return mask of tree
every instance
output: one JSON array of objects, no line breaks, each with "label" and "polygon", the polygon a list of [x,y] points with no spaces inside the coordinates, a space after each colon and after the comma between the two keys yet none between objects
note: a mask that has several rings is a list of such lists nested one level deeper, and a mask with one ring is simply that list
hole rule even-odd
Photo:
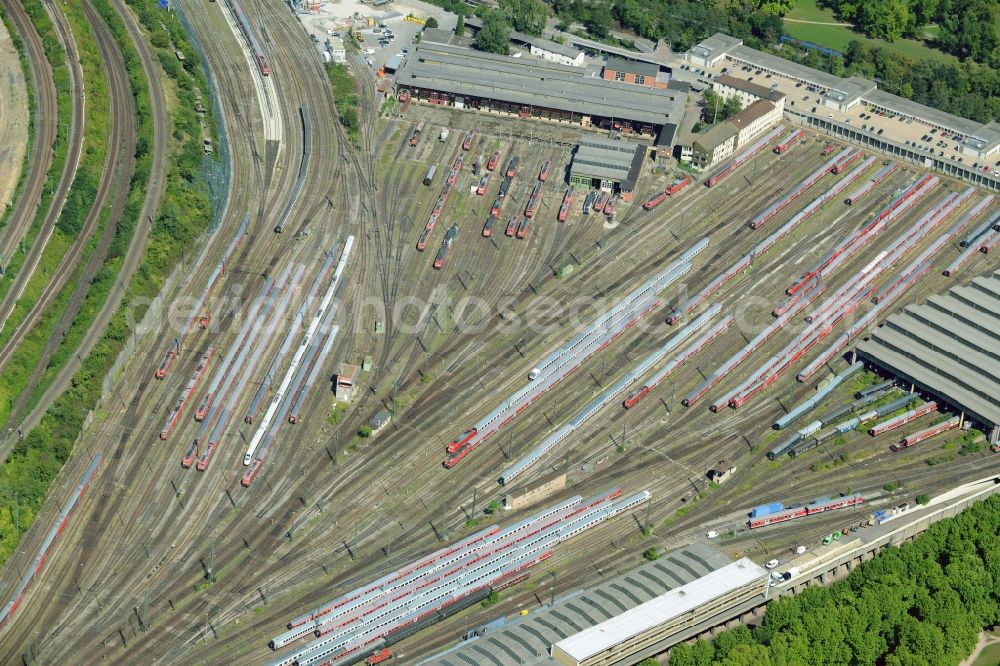
[{"label": "tree", "polygon": [[709,88],[704,93],[704,111],[705,121],[710,124],[725,119],[725,112],[724,107],[725,103],[722,97]]},{"label": "tree", "polygon": [[491,11],[482,16],[483,28],[477,33],[474,44],[478,50],[505,55],[509,55],[509,42],[511,27],[500,13]]},{"label": "tree", "polygon": [[651,547],[643,552],[643,556],[646,560],[650,561],[654,561],[658,559],[660,555],[656,547]]},{"label": "tree", "polygon": [[357,130],[359,125],[358,113],[354,107],[346,107],[343,112],[338,115],[341,123],[349,132],[353,132]]},{"label": "tree", "polygon": [[929,503],[930,499],[929,495],[926,493],[920,493],[915,499],[916,503],[921,505],[925,505]]},{"label": "tree", "polygon": [[860,26],[869,37],[884,39],[891,42],[903,36],[910,21],[909,8],[905,0],[870,0],[860,5],[858,20]]},{"label": "tree", "polygon": [[432,16],[427,19],[425,23],[425,28],[438,28],[439,24],[436,18]]},{"label": "tree", "polygon": [[358,432],[358,436],[362,438],[367,438],[371,436],[372,430],[370,426],[365,424],[360,427]]},{"label": "tree", "polygon": [[726,99],[723,108],[723,118],[729,118],[737,114],[742,110],[742,106],[740,100],[735,94]]},{"label": "tree", "polygon": [[600,39],[607,38],[610,34],[610,30],[613,18],[610,10],[607,6],[599,5],[590,8],[589,12],[583,23],[589,33],[594,36]]},{"label": "tree", "polygon": [[499,0],[499,11],[511,26],[518,31],[533,35],[540,35],[545,26],[548,13],[547,7],[539,0]]},{"label": "tree", "polygon": [[454,31],[456,36],[463,36],[465,32],[465,22],[463,14],[458,14],[456,24]]}]

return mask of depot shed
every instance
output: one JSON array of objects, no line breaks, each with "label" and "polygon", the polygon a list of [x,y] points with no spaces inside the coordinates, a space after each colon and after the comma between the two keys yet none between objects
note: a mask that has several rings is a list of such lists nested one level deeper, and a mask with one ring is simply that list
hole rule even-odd
[{"label": "depot shed", "polygon": [[948,293],[930,296],[925,303],[906,306],[901,312],[892,315],[857,346],[857,353],[864,360],[932,395],[980,423],[988,431],[991,444],[1000,441],[1000,314],[1000,269],[991,275],[976,277],[967,285],[953,287]]},{"label": "depot shed", "polygon": [[644,146],[628,141],[586,135],[581,137],[570,170],[570,183],[585,188],[595,188],[611,192],[631,192],[635,187],[646,151]]}]

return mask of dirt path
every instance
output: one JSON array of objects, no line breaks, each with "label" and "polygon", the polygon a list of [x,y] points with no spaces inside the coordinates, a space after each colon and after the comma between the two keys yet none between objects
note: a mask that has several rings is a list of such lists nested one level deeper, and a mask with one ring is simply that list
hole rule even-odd
[{"label": "dirt path", "polygon": [[983,631],[980,635],[976,647],[969,657],[962,661],[959,666],[971,666],[976,660],[984,649],[991,644],[1000,643],[1000,635],[992,631]]},{"label": "dirt path", "polygon": [[0,82],[0,126],[0,208],[9,206],[22,169],[27,140],[28,115],[26,82],[21,68],[18,54],[6,27],[0,22]]},{"label": "dirt path", "polygon": [[782,20],[788,22],[817,25],[845,27],[853,27],[851,23],[833,22],[815,21],[799,19],[792,19],[787,17]]}]

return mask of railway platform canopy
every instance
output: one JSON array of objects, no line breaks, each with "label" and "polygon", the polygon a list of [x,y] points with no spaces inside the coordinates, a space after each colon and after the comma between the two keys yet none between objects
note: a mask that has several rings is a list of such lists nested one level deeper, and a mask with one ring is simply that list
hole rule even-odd
[{"label": "railway platform canopy", "polygon": [[[576,590],[556,600],[554,604],[507,623],[501,629],[467,641],[456,647],[422,662],[422,666],[534,666],[572,663],[631,664],[701,632],[720,616],[731,617],[733,611],[743,612],[764,602],[767,589],[765,570],[746,559],[733,562],[719,551],[704,543],[693,543],[662,555],[656,560],[586,590]],[[614,658],[602,657],[602,661],[564,661],[558,655],[603,648],[611,642]],[[547,586],[543,580],[540,595]]]},{"label": "railway platform canopy", "polygon": [[908,306],[901,312],[891,316],[866,339],[857,345],[857,352],[862,359],[918,387],[960,410],[990,431],[990,441],[996,443],[1000,437],[1000,309],[1000,269],[990,275],[973,278],[968,285],[953,287],[947,294],[931,296],[925,303]]}]

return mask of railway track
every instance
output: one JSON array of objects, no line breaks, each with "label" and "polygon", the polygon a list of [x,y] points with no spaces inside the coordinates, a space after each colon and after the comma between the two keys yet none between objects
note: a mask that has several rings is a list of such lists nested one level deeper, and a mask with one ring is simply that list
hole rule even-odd
[{"label": "railway track", "polygon": [[6,0],[4,4],[5,11],[24,43],[31,77],[34,83],[36,107],[33,120],[35,135],[23,188],[20,197],[14,204],[14,209],[0,236],[0,261],[8,262],[20,244],[36,214],[47,175],[53,159],[52,149],[58,129],[57,97],[51,67],[46,58],[42,42],[22,4],[14,0]]},{"label": "railway track", "polygon": [[68,69],[71,79],[73,106],[71,121],[68,129],[69,145],[65,165],[48,211],[43,221],[38,238],[27,254],[22,265],[0,304],[0,330],[1,332],[37,267],[44,249],[49,239],[61,212],[76,173],[82,151],[84,114],[83,76],[71,30],[60,10],[53,4],[46,0],[52,22],[60,37],[67,55]]},{"label": "railway track", "polygon": [[[86,663],[126,658],[148,663],[259,662],[268,654],[263,644],[281,622],[355,582],[366,580],[436,546],[440,530],[453,541],[462,531],[474,488],[484,504],[495,492],[500,452],[479,456],[458,474],[440,469],[441,451],[459,414],[471,415],[515,382],[524,382],[521,371],[565,333],[539,335],[523,359],[512,364],[510,350],[520,334],[488,331],[478,335],[438,335],[426,360],[439,379],[424,387],[410,367],[399,389],[416,394],[374,444],[352,452],[344,445],[331,465],[334,436],[326,426],[296,426],[250,490],[238,489],[238,464],[217,462],[201,478],[177,472],[178,448],[147,443],[162,421],[166,390],[145,387],[156,351],[138,353],[109,398],[109,416],[83,438],[83,451],[111,441],[109,466],[83,514],[103,527],[104,534],[84,535],[80,524],[69,533],[55,573],[46,577],[54,602],[46,607],[30,599],[20,622],[53,629],[38,647],[46,659],[65,660],[84,653]],[[651,515],[658,524],[672,514],[690,487],[684,467],[664,464],[626,441],[626,454],[617,454],[607,436],[627,429],[635,443],[650,443],[687,468],[697,470],[721,457],[746,462],[747,444],[738,436],[779,409],[771,400],[755,402],[724,420],[703,411],[665,417],[658,401],[647,399],[627,416],[632,429],[622,428],[625,411],[615,412],[581,433],[571,460],[586,462],[599,472],[583,476],[573,492],[592,494],[613,481],[629,489],[652,485],[657,499]],[[591,224],[563,242],[581,263],[571,280],[547,278],[535,286],[543,295],[568,300],[581,291],[622,292],[707,229],[743,224],[754,202],[739,187],[688,192],[681,202],[625,224],[601,247],[594,243],[605,232]],[[557,226],[517,244],[513,240],[495,250],[461,252],[439,280],[455,292],[461,269],[473,268],[497,279],[472,282],[473,293],[487,295],[491,305],[508,289],[523,292],[522,315],[538,302],[520,280],[553,254]],[[634,526],[623,522],[584,539],[576,555],[557,554],[552,565],[560,569],[560,588],[627,564],[645,547]],[[412,234],[402,214],[394,216],[395,232],[364,248],[355,283],[376,295],[393,282],[380,274],[373,253],[380,247],[386,262],[397,261],[409,295],[426,295],[432,288],[427,263],[398,240]],[[747,462],[747,476],[761,487],[750,493],[732,483],[683,517],[694,525],[730,497],[748,502],[802,472],[800,463],[777,470]],[[566,414],[595,390],[583,371],[541,402],[533,417],[511,426],[518,438],[534,438],[547,429],[541,414]],[[267,233],[255,238],[240,262],[243,277],[279,266],[289,256],[288,241]],[[797,268],[775,254],[719,295],[726,309],[734,307],[754,282],[777,271],[781,287]],[[591,373],[605,359],[620,366],[671,331],[662,326],[624,339],[586,367]],[[303,200],[298,220],[322,212],[322,193],[330,182],[369,184],[364,165],[350,164]],[[422,169],[400,166],[391,171],[398,185],[358,197],[386,217],[384,198],[414,190]],[[798,232],[781,251],[801,252],[815,233],[838,215],[831,209]],[[760,238],[734,234],[734,242],[716,251],[712,270],[719,270]],[[361,395],[341,428],[346,434],[378,405],[383,396]],[[182,382],[208,337],[198,334],[173,374]],[[360,329],[352,341],[337,344],[344,356],[382,344]],[[415,344],[399,334],[385,358],[401,364]],[[19,623],[0,645],[22,645],[30,639],[31,628]],[[774,169],[755,180],[770,194],[787,175]],[[695,362],[700,365],[741,344],[737,335]],[[682,387],[700,382],[693,362],[674,377]],[[217,583],[203,587],[203,566],[214,553]],[[136,613],[147,594],[150,625],[143,634]],[[424,643],[435,645],[448,630],[469,621],[465,613]],[[77,540],[85,541],[85,568],[68,552]],[[694,216],[685,209],[715,202],[717,212]],[[789,170],[814,165],[816,157],[803,156],[799,162],[781,162]],[[248,153],[244,153],[238,176],[253,181]],[[530,595],[516,588],[506,605],[523,604]],[[855,221],[855,213],[831,225],[840,231]],[[222,318],[219,342],[232,329],[230,317]],[[543,467],[558,466],[565,451],[559,450]],[[733,203],[721,210],[719,190]],[[375,130],[374,143],[392,132]],[[76,571],[86,572],[79,585],[73,579]],[[308,99],[311,106],[322,104],[320,95]],[[859,464],[850,474],[871,472]],[[296,113],[302,98],[287,104]],[[426,204],[413,197],[412,211]],[[338,162],[337,150],[324,159]],[[232,99],[225,106],[232,119]]]},{"label": "railway track", "polygon": [[[98,576],[103,575],[101,571],[122,571],[125,562],[135,558],[137,554],[134,542],[128,547],[119,549],[120,552],[125,553],[119,556],[117,550],[114,556],[108,557],[108,553],[104,553],[104,559],[108,562],[106,566],[102,560],[100,571],[96,570],[92,574]],[[222,477],[214,477],[212,482],[201,481],[195,486],[191,486],[191,495],[185,494],[184,499],[185,504],[190,501],[195,503],[199,502],[198,498],[206,496],[206,493],[211,495],[213,491],[218,492],[220,487],[218,482],[222,480]],[[218,517],[214,511],[209,514],[200,511],[194,513],[188,512],[187,520],[189,525],[206,524],[204,523],[212,524]],[[145,392],[140,400],[136,404],[134,413],[130,407],[128,411],[134,414],[144,413],[151,408],[153,411],[157,411],[157,407],[150,404],[150,400],[154,399],[149,392]],[[262,246],[258,243],[254,243],[256,250],[254,254],[258,254],[263,247],[277,243],[279,241],[274,236],[269,234],[264,237],[268,242]],[[130,470],[127,474],[140,474],[139,470],[136,466],[141,464],[141,460],[130,463]],[[129,510],[124,498],[115,501],[123,511]],[[132,437],[123,437],[119,447],[128,446],[127,443],[131,441]],[[152,484],[156,487],[150,490],[158,490],[162,491],[165,482],[158,484]],[[123,469],[119,471],[112,472],[112,474],[126,474],[125,470]],[[125,456],[128,449],[125,448],[118,452],[122,455]],[[246,262],[253,262],[254,260],[248,257]],[[178,544],[183,548],[186,543],[182,542]],[[162,399],[156,403],[162,407]],[[183,375],[183,369],[179,369],[178,373]],[[159,514],[155,520],[161,520]],[[125,524],[121,528],[125,532]],[[315,186],[311,191],[316,192]],[[170,462],[175,464],[175,459]],[[147,510],[150,504],[146,504]],[[168,520],[168,518],[162,518],[162,520]],[[127,537],[126,542],[130,541]]]},{"label": "railway track", "polygon": [[[10,418],[17,419],[31,398],[47,367],[50,359],[62,343],[69,328],[82,306],[90,285],[106,258],[129,194],[129,186],[135,166],[136,127],[134,102],[124,62],[116,42],[101,18],[89,3],[84,3],[84,9],[98,43],[102,58],[106,64],[112,110],[111,140],[108,150],[108,160],[99,190],[76,243],[66,255],[33,308],[15,331],[13,342],[25,334],[64,286],[70,275],[74,274],[85,247],[95,232],[107,202],[108,216],[101,234],[85,265],[64,309],[45,343],[42,354],[16,404]],[[8,362],[17,347],[10,344],[0,352],[0,370]]]}]

